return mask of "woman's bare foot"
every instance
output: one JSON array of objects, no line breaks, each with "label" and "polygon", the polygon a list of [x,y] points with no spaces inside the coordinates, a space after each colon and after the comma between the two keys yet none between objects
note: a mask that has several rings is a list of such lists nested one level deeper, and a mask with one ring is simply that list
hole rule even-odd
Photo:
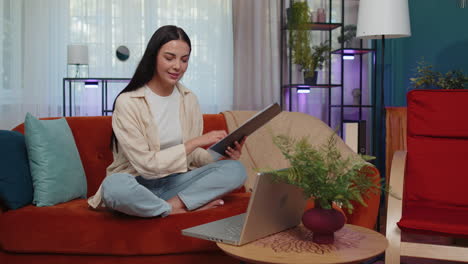
[{"label": "woman's bare foot", "polygon": [[172,209],[171,213],[169,214],[178,214],[188,212],[188,211],[184,204],[180,199],[178,196],[175,196],[166,201],[171,205]]},{"label": "woman's bare foot", "polygon": [[188,210],[184,208],[173,208],[170,214],[170,215],[173,214],[177,214],[184,213],[188,212]]},{"label": "woman's bare foot", "polygon": [[[177,214],[189,212],[185,206],[178,196],[176,196],[166,201],[172,206],[172,210],[170,214]],[[218,199],[208,203],[203,206],[198,208],[194,211],[204,210],[219,207],[223,205],[224,205],[224,201],[222,199]]]},{"label": "woman's bare foot", "polygon": [[224,205],[224,201],[222,199],[219,199],[215,200],[201,207],[196,209],[195,211],[203,210],[219,207]]}]

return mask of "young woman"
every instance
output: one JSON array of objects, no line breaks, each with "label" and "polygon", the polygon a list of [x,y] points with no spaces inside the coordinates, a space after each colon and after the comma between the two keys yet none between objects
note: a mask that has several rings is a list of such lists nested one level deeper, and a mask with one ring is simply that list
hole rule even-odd
[{"label": "young woman", "polygon": [[191,43],[189,38],[181,28],[174,26],[163,26],[154,33],[137,68],[131,81],[115,100],[112,121],[113,134],[112,139],[114,161],[107,169],[107,175],[97,193],[87,201],[94,208],[103,206],[126,214],[143,217],[164,216],[194,210],[201,210],[223,205],[223,200],[219,198],[242,185],[246,178],[245,167],[238,161],[245,140],[226,150],[226,159],[217,161],[201,146],[213,144],[226,136],[226,132],[221,130],[202,135],[203,119],[196,96],[179,82],[187,69],[191,51]]}]

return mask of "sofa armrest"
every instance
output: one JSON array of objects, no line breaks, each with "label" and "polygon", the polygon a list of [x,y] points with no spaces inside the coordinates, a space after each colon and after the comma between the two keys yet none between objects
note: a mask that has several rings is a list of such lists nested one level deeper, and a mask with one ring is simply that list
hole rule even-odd
[{"label": "sofa armrest", "polygon": [[[400,258],[401,236],[401,231],[397,225],[401,218],[402,214],[402,202],[406,161],[407,151],[396,151],[393,157],[390,174],[389,184],[390,188],[390,193],[388,196],[386,226],[386,236],[389,242],[389,245],[386,251],[385,259],[391,263],[399,263]],[[394,261],[398,260],[398,262]]]},{"label": "sofa armrest", "polygon": [[6,207],[4,205],[2,201],[0,201],[0,214],[1,214],[6,211]]},{"label": "sofa armrest", "polygon": [[[380,201],[380,194],[381,192],[379,188],[375,193],[370,191],[367,195],[363,197],[365,202],[368,206],[365,206],[356,201],[351,202],[354,207],[353,211],[350,215],[346,209],[344,211],[347,217],[347,223],[364,227],[371,229],[374,229],[377,221],[379,209]],[[376,184],[380,184],[381,180],[380,173],[375,166],[367,165],[362,172],[366,172],[367,176],[373,179]]]},{"label": "sofa armrest", "polygon": [[[395,152],[399,150],[407,150],[407,107],[386,107],[386,168],[385,175],[390,175],[390,171],[393,157]],[[388,185],[388,178],[386,183]]]}]

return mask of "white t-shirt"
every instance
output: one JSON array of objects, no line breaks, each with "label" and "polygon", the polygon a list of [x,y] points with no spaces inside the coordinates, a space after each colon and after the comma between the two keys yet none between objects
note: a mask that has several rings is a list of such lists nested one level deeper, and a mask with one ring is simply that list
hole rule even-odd
[{"label": "white t-shirt", "polygon": [[164,97],[156,94],[147,86],[145,88],[145,95],[149,103],[151,112],[159,130],[160,140],[160,149],[162,150],[182,143],[182,132],[180,124],[180,117],[179,113],[180,105],[180,94],[177,88],[174,87],[172,94]]}]

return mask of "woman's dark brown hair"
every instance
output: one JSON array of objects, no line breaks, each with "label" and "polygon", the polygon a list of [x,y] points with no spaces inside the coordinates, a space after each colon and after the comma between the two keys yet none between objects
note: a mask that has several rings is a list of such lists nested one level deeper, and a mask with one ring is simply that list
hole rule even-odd
[{"label": "woman's dark brown hair", "polygon": [[[113,109],[114,111],[117,98],[123,93],[133,91],[143,86],[151,80],[156,71],[156,59],[161,47],[168,42],[174,40],[182,40],[186,42],[191,50],[191,42],[188,36],[182,28],[171,25],[167,25],[161,27],[154,33],[149,42],[142,58],[138,65],[132,78],[128,85],[118,94],[113,104]],[[113,130],[112,131],[111,142],[111,150],[114,145],[118,152],[117,139]]]}]

